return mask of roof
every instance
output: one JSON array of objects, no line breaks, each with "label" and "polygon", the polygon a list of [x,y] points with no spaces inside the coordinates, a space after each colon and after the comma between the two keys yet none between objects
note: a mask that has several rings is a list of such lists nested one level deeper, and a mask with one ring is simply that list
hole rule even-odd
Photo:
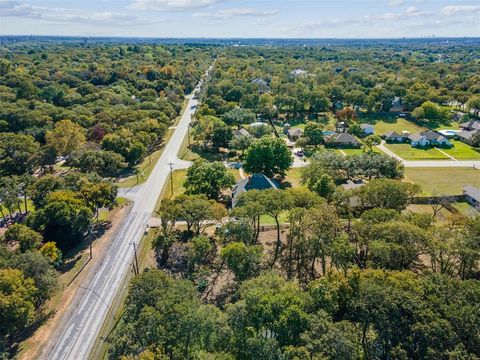
[{"label": "roof", "polygon": [[241,129],[236,130],[233,132],[233,136],[237,138],[242,137],[251,136],[249,132],[244,128],[239,128]]},{"label": "roof", "polygon": [[360,124],[360,127],[365,130],[366,129],[373,128],[375,127],[371,124],[364,123]]},{"label": "roof", "polygon": [[421,140],[426,137],[422,136],[424,135],[419,134],[410,134],[408,137],[410,140],[416,142]]},{"label": "roof", "polygon": [[434,140],[439,142],[446,141],[448,140],[442,135],[436,132],[432,131],[427,131],[420,134],[426,138],[428,141]]},{"label": "roof", "polygon": [[467,195],[475,200],[480,202],[480,188],[477,188],[473,186],[468,185],[464,187],[464,194]]},{"label": "roof", "polygon": [[334,143],[351,144],[360,144],[360,143],[355,137],[350,134],[346,133],[337,133],[327,136],[327,140]]},{"label": "roof", "polygon": [[472,130],[480,130],[480,121],[476,120],[473,120],[460,124],[460,127]]},{"label": "roof", "polygon": [[303,135],[303,130],[299,128],[293,128],[288,130],[288,135],[291,136],[299,136]]},{"label": "roof", "polygon": [[468,130],[462,130],[456,134],[457,136],[468,140],[471,140],[475,134],[479,133],[480,135],[480,130],[466,131]]},{"label": "roof", "polygon": [[403,138],[403,135],[396,133],[398,132],[392,131],[390,131],[385,134],[385,137],[390,138]]},{"label": "roof", "polygon": [[279,184],[274,180],[269,178],[263,174],[256,173],[243,179],[237,182],[235,186],[232,191],[232,206],[234,207],[236,204],[240,195],[245,192],[252,190],[260,190],[275,189],[279,189]]}]

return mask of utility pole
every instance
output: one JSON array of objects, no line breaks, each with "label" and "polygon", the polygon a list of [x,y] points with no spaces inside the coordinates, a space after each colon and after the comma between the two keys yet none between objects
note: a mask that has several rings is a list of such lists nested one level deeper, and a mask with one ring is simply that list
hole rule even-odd
[{"label": "utility pole", "polygon": [[168,164],[170,168],[170,176],[171,192],[171,196],[173,197],[174,190],[173,189],[173,169],[174,163],[170,162]]},{"label": "utility pole", "polygon": [[[136,269],[136,275],[140,274],[139,273],[139,268],[137,254],[136,248],[136,244],[135,242],[131,243],[133,244],[134,254]],[[134,267],[135,269],[135,266]]]}]

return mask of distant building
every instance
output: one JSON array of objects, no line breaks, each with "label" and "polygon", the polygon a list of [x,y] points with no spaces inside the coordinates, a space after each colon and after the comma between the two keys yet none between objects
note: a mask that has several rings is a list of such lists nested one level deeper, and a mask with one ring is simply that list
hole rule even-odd
[{"label": "distant building", "polygon": [[400,97],[397,96],[393,98],[392,105],[390,109],[390,112],[403,112],[405,111],[405,107],[403,106],[402,101]]},{"label": "distant building", "polygon": [[251,190],[260,190],[275,189],[279,189],[279,184],[274,180],[269,178],[263,174],[257,173],[247,177],[237,182],[235,186],[232,191],[232,207],[235,207],[241,194]]},{"label": "distant building", "polygon": [[388,142],[401,143],[405,141],[405,139],[404,135],[400,134],[397,133],[393,131],[388,131],[384,136],[385,140]]},{"label": "distant building", "polygon": [[357,148],[361,147],[361,143],[353,136],[350,134],[343,132],[345,133],[336,133],[325,137],[325,141],[327,145],[337,147],[353,147]]},{"label": "distant building", "polygon": [[264,93],[268,93],[272,90],[271,89],[266,81],[260,78],[257,78],[251,81],[252,84],[257,87],[258,91],[262,94]]},{"label": "distant building", "polygon": [[364,134],[366,135],[370,135],[374,134],[374,126],[370,124],[363,123],[361,124],[360,125],[361,130],[362,129]]},{"label": "distant building", "polygon": [[471,146],[479,146],[480,144],[480,130],[474,130],[470,131],[464,130],[462,130],[456,134],[456,137],[461,141]]},{"label": "distant building", "polygon": [[233,137],[236,138],[248,137],[252,135],[243,127],[234,131],[233,132]]},{"label": "distant building", "polygon": [[412,147],[440,146],[445,147],[449,147],[453,146],[451,142],[444,136],[436,132],[432,131],[427,131],[421,133],[413,134],[409,134],[408,138]]},{"label": "distant building", "polygon": [[302,69],[296,69],[294,70],[289,74],[292,75],[293,77],[297,77],[304,76],[308,75],[308,72]]},{"label": "distant building", "polygon": [[480,121],[476,120],[473,120],[460,124],[460,128],[467,131],[480,130]]},{"label": "distant building", "polygon": [[477,210],[480,211],[480,188],[478,188],[471,186],[465,186],[463,192],[465,196],[466,201]]},{"label": "distant building", "polygon": [[303,137],[303,130],[299,128],[292,128],[287,131],[287,135],[290,141],[294,141],[298,140],[302,135]]}]

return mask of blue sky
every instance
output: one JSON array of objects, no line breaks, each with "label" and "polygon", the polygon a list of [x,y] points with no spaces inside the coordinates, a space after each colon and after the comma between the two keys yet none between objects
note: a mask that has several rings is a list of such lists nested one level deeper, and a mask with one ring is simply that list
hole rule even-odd
[{"label": "blue sky", "polygon": [[462,0],[266,0],[253,1],[233,0],[76,0],[0,0],[0,34],[70,35],[93,36],[197,37],[270,37],[293,38],[297,37],[314,38],[384,38],[438,36],[480,36],[480,1]]}]

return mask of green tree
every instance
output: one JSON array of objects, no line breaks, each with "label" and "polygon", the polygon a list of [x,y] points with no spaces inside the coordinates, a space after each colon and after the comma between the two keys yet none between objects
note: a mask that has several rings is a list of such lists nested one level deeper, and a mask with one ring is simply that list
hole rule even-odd
[{"label": "green tree", "polygon": [[35,157],[39,149],[39,145],[32,136],[28,135],[9,133],[2,133],[0,135],[0,175],[4,176],[13,175],[20,175],[33,172],[35,167]]},{"label": "green tree", "polygon": [[75,123],[70,120],[62,120],[54,124],[56,125],[53,130],[46,133],[45,138],[48,145],[53,147],[59,155],[69,155],[73,152],[78,149],[85,144],[86,140],[85,134],[85,130],[79,125]]},{"label": "green tree", "polygon": [[376,135],[369,135],[371,136],[367,136],[363,141],[364,145],[364,149],[368,152],[372,152],[374,147],[375,146],[380,145],[382,140],[381,140],[380,136]]},{"label": "green tree", "polygon": [[323,143],[323,126],[320,124],[315,122],[309,121],[305,126],[304,135],[308,140],[309,144],[315,146],[316,149],[318,145],[319,145]]},{"label": "green tree", "polygon": [[233,176],[225,167],[221,162],[208,162],[205,160],[201,159],[194,162],[194,164],[187,170],[187,174],[184,186],[188,194],[197,195],[201,194],[205,195],[210,199],[218,199],[222,190],[232,187],[235,183],[235,180]]},{"label": "green tree", "polygon": [[237,280],[239,281],[243,281],[256,275],[259,273],[263,254],[262,255],[263,250],[261,246],[253,245],[248,246],[243,243],[237,242],[233,242],[225,246],[221,251],[220,256],[227,265],[230,270],[234,273]]},{"label": "green tree", "polygon": [[35,250],[39,246],[43,239],[41,235],[37,232],[22,224],[16,224],[12,226],[5,232],[4,237],[7,242],[19,244],[19,248],[21,252],[25,252],[31,250]]},{"label": "green tree", "polygon": [[268,177],[272,177],[275,175],[285,176],[286,171],[291,167],[293,161],[291,152],[288,148],[283,140],[271,137],[264,137],[254,142],[247,150],[245,154],[244,169],[250,173],[262,173]]}]

